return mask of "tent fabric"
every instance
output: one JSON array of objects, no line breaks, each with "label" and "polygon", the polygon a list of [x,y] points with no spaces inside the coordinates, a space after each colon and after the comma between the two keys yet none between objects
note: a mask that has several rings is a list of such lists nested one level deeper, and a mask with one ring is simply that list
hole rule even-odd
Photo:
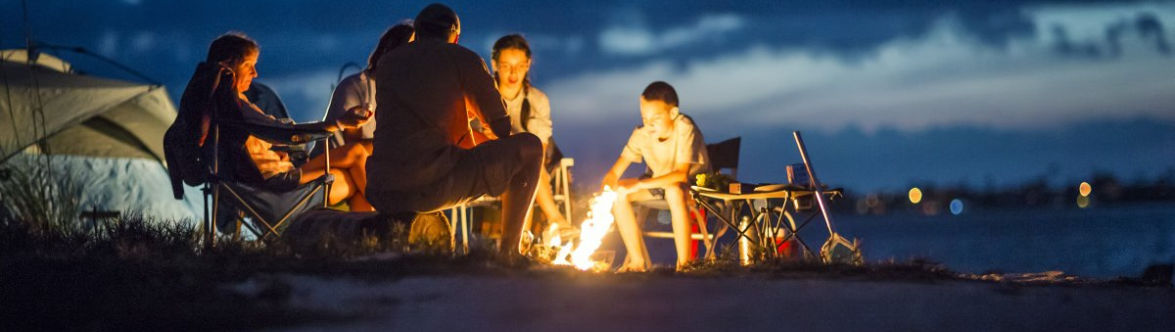
[{"label": "tent fabric", "polygon": [[[0,60],[0,83],[6,87],[0,90],[0,140],[0,163],[43,139],[48,139],[47,152],[54,153],[106,157],[148,157],[157,161],[163,161],[162,138],[168,125],[174,120],[176,113],[174,106],[163,87],[111,80],[71,74],[44,67]],[[42,109],[43,118],[36,112]],[[64,138],[53,138],[57,135],[64,135]]]},{"label": "tent fabric", "polygon": [[163,160],[163,135],[178,113],[163,86],[119,81],[71,73],[69,64],[47,54],[39,54],[36,64],[29,64],[24,50],[0,51],[0,133],[0,168],[37,164],[41,157],[47,157],[53,173],[67,176],[57,179],[77,184],[79,209],[88,210],[119,211],[125,216],[138,215],[160,221],[200,220],[203,211],[198,188],[184,187],[190,200],[174,200]]},{"label": "tent fabric", "polygon": [[142,216],[148,221],[164,223],[181,223],[194,226],[196,222],[203,219],[201,193],[197,187],[185,187],[187,200],[176,200],[172,198],[169,179],[161,163],[153,160],[136,158],[116,158],[63,155],[53,155],[49,156],[21,153],[12,157],[5,165],[22,165],[37,164],[40,157],[48,157],[54,174],[68,176],[56,178],[57,182],[70,181],[75,192],[71,196],[77,198],[78,207],[84,211],[96,210],[120,212],[122,216]]}]

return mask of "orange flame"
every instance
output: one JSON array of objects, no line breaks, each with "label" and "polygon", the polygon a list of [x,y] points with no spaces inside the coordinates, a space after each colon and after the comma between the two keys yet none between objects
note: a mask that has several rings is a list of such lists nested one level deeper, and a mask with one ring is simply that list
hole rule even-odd
[{"label": "orange flame", "polygon": [[[601,262],[595,261],[591,257],[602,243],[602,239],[609,231],[614,221],[611,211],[613,204],[617,197],[616,193],[609,188],[605,188],[604,192],[597,195],[590,201],[590,209],[587,215],[587,219],[581,224],[579,238],[579,245],[572,250],[573,244],[570,240],[564,245],[557,234],[550,237],[548,244],[552,247],[558,247],[562,246],[553,263],[557,265],[572,265],[581,270],[587,270],[597,267]],[[553,225],[547,232],[554,233],[558,226]]]}]

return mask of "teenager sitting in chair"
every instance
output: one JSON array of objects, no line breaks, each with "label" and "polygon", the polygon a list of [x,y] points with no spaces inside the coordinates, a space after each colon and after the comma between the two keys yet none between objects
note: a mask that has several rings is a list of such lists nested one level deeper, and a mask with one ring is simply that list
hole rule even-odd
[{"label": "teenager sitting in chair", "polygon": [[[602,186],[616,190],[618,196],[613,208],[614,217],[627,252],[627,259],[620,271],[646,271],[649,266],[649,259],[639,224],[635,219],[632,203],[663,198],[670,208],[677,258],[677,270],[681,269],[690,262],[690,217],[688,213],[689,195],[688,191],[689,179],[696,174],[708,171],[709,159],[702,134],[689,116],[679,113],[677,94],[673,87],[665,82],[657,81],[648,85],[640,97],[640,109],[643,125],[633,131],[619,158],[603,179]],[[652,172],[652,177],[643,179],[619,178],[630,165],[643,161]]]},{"label": "teenager sitting in chair", "polygon": [[[312,159],[300,167],[294,167],[286,153],[272,150],[273,145],[246,132],[229,126],[221,126],[220,134],[222,166],[235,180],[275,190],[288,190],[312,181],[324,175],[326,171],[326,159],[323,155]],[[206,61],[200,68],[217,64],[230,70],[233,78],[231,91],[235,92],[235,107],[222,108],[218,116],[226,120],[283,127],[290,126],[266,114],[248,100],[243,93],[248,90],[257,73],[255,68],[259,55],[259,45],[251,39],[239,33],[226,33],[212,42]],[[336,204],[348,199],[353,211],[373,211],[363,194],[366,183],[365,162],[368,156],[367,150],[360,145],[346,145],[331,150],[330,172],[335,178],[329,194],[329,204]],[[372,115],[368,111],[357,108],[335,121],[304,124],[296,126],[335,132],[342,128],[352,128],[363,124]]]},{"label": "teenager sitting in chair", "polygon": [[[493,44],[491,65],[499,92],[502,96],[511,120],[511,133],[529,132],[539,137],[543,144],[544,152],[551,148],[552,126],[549,98],[540,90],[532,86],[528,75],[532,59],[529,45],[526,39],[518,34],[511,34],[500,38]],[[550,174],[545,167],[541,167],[539,185],[535,201],[546,217],[548,223],[569,226],[554,200],[550,183]],[[551,162],[545,160],[544,165]]]}]

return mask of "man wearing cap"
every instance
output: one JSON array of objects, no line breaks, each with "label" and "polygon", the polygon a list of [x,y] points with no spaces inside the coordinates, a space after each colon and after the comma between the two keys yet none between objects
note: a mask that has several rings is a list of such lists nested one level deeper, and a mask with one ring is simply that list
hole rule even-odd
[{"label": "man wearing cap", "polygon": [[[439,211],[486,195],[502,197],[501,219],[504,225],[500,253],[509,258],[517,258],[523,223],[531,209],[536,190],[543,147],[537,137],[528,133],[510,134],[510,122],[503,103],[483,60],[474,52],[456,44],[462,30],[456,12],[444,5],[432,4],[422,10],[415,19],[416,40],[388,53],[379,60],[375,76],[377,83],[377,111],[372,154],[368,160],[368,199],[377,210],[385,213],[424,212]],[[489,125],[495,137],[485,142],[476,142],[469,125],[471,117]]]}]

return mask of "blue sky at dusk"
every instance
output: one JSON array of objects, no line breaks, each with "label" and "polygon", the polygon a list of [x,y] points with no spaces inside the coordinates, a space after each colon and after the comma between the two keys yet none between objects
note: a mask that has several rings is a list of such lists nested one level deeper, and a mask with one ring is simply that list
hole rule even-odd
[{"label": "blue sky at dusk", "polygon": [[[522,32],[534,47],[533,83],[551,97],[556,140],[576,162],[579,184],[594,183],[614,160],[632,127],[639,123],[638,93],[651,81],[665,80],[678,88],[682,111],[693,116],[709,141],[743,136],[740,178],[750,182],[782,181],[784,165],[799,161],[790,131],[803,130],[822,179],[860,191],[901,188],[915,182],[1009,185],[1042,175],[1059,184],[1081,179],[1095,170],[1111,171],[1126,179],[1153,177],[1175,166],[1175,2],[899,1],[676,1],[654,2],[612,1],[451,1],[463,22],[461,44],[488,57],[492,41],[507,33]],[[413,16],[428,2],[376,1],[74,1],[28,0],[29,30],[34,41],[83,47],[135,68],[166,85],[176,103],[196,63],[203,59],[209,42],[224,31],[237,30],[254,37],[262,46],[258,80],[276,89],[299,122],[320,119],[341,66],[348,62],[363,63],[384,28]],[[25,46],[20,1],[1,0],[0,49]],[[98,75],[138,80],[109,66],[73,54],[57,52],[81,70]]]}]

